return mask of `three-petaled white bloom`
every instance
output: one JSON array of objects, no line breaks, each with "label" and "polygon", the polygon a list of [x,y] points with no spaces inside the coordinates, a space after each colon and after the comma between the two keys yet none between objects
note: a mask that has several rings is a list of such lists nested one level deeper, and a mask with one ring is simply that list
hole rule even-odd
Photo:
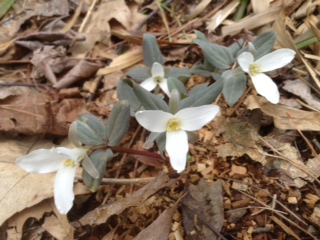
[{"label": "three-petaled white bloom", "polygon": [[62,147],[47,149],[39,149],[32,152],[25,156],[17,158],[16,163],[17,165],[26,171],[32,173],[48,173],[58,171],[55,177],[54,186],[54,196],[55,204],[57,208],[61,214],[66,214],[72,207],[74,198],[73,185],[76,170],[81,160],[86,157],[87,149],[81,148],[76,148],[70,149]]},{"label": "three-petaled white bloom", "polygon": [[146,90],[151,91],[157,87],[155,86],[159,86],[170,98],[170,92],[168,86],[167,80],[165,77],[165,73],[163,68],[161,64],[157,62],[155,62],[152,67],[151,70],[151,74],[152,76],[143,81],[140,85],[141,86],[146,89]]},{"label": "three-petaled white bloom", "polygon": [[182,172],[186,166],[186,160],[188,149],[188,142],[187,131],[195,131],[201,128],[215,117],[219,111],[219,107],[215,105],[203,105],[205,106],[187,108],[180,110],[174,115],[170,113],[159,110],[146,110],[137,112],[135,116],[140,125],[141,125],[149,131],[157,133],[166,132],[166,150],[170,158],[171,166],[178,172]]},{"label": "three-petaled white bloom", "polygon": [[295,55],[295,51],[288,49],[279,49],[264,56],[255,61],[254,60],[254,56],[249,52],[243,52],[238,56],[237,60],[241,68],[244,72],[248,73],[252,80],[254,86],[257,92],[264,97],[273,104],[278,104],[280,96],[277,86],[270,77],[263,73],[277,69],[282,67],[286,65],[292,61]]}]

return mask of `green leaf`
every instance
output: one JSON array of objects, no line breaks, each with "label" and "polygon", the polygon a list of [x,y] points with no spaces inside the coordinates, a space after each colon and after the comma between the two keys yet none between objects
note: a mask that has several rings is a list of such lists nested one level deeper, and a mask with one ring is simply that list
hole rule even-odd
[{"label": "green leaf", "polygon": [[131,78],[137,82],[141,82],[145,80],[150,77],[151,77],[151,73],[149,68],[147,67],[143,67],[139,68],[135,68],[128,71],[126,75],[127,75]]},{"label": "green leaf", "polygon": [[130,106],[128,101],[124,100],[122,100],[115,105],[112,110],[107,123],[106,129],[109,140],[108,145],[111,146],[115,146],[119,144],[124,136],[127,132],[129,127],[130,117]]},{"label": "green leaf", "polygon": [[152,67],[153,63],[157,62],[163,65],[164,61],[163,57],[160,50],[156,37],[154,35],[147,33],[146,32],[143,36],[143,50],[144,60],[144,64],[150,68]]},{"label": "green leaf", "polygon": [[194,30],[195,35],[196,33],[197,39],[208,42],[208,40],[204,33],[201,32],[197,30]]},{"label": "green leaf", "polygon": [[15,2],[17,0],[0,0],[0,17],[1,19],[12,6]]},{"label": "green leaf", "polygon": [[131,116],[134,116],[135,112],[139,110],[142,105],[141,104],[141,103],[133,91],[133,87],[132,89],[133,83],[129,80],[120,80],[117,87],[117,94],[120,100],[126,100],[129,102],[130,106]]},{"label": "green leaf", "polygon": [[84,169],[82,173],[82,177],[84,182],[89,189],[93,192],[97,191],[100,184],[104,175],[106,169],[106,165],[113,157],[113,152],[109,149],[105,150],[97,150],[93,152],[90,156],[91,161],[94,166],[97,170],[99,174],[99,178],[94,178]]},{"label": "green leaf", "polygon": [[274,46],[276,39],[276,32],[272,31],[270,31],[268,32],[262,33],[261,35],[257,36],[257,37],[253,42],[254,47],[255,45],[256,50],[255,59],[258,59],[267,54],[271,52]]},{"label": "green leaf", "polygon": [[165,152],[166,138],[166,132],[164,132],[160,134],[156,139],[156,141],[158,148],[159,151],[161,156],[165,159],[165,155],[164,150]]},{"label": "green leaf", "polygon": [[209,84],[210,83],[201,83],[203,84],[198,84],[193,87],[190,91],[189,94],[190,96],[196,94],[197,92],[202,90],[206,88]]},{"label": "green leaf", "polygon": [[233,106],[239,99],[244,93],[246,89],[246,77],[244,73],[236,71],[231,71],[231,70],[222,74],[222,75],[224,79],[223,94],[229,106]]},{"label": "green leaf", "polygon": [[[256,50],[254,55],[255,59],[256,60],[269,53],[272,51],[276,38],[276,34],[274,31],[270,31],[268,32],[262,33],[261,35],[257,36],[255,40],[252,42]],[[248,46],[247,46],[239,51],[238,50],[237,56],[241,54],[242,52],[246,52],[250,50],[249,49]]]},{"label": "green leaf", "polygon": [[243,39],[239,39],[239,40],[235,42],[231,45],[228,47],[232,53],[233,56],[235,57],[239,55],[239,51],[241,50],[243,45],[244,45],[244,43]]},{"label": "green leaf", "polygon": [[217,97],[221,92],[223,87],[223,81],[219,80],[221,81],[217,81],[209,86],[205,88],[203,88],[195,92],[194,94],[190,95],[186,98],[180,101],[180,105],[179,108],[182,109],[192,107],[203,106],[201,105],[211,104]]},{"label": "green leaf", "polygon": [[206,60],[215,67],[221,70],[225,70],[230,68],[234,61],[231,50],[229,48],[215,44],[195,39],[194,42],[200,46],[204,55]]},{"label": "green leaf", "polygon": [[105,125],[98,118],[91,114],[85,114],[80,116],[77,120],[77,134],[78,140],[84,144],[89,145],[95,146],[97,145],[101,145],[107,142],[108,139],[106,134],[105,133]]},{"label": "green leaf", "polygon": [[145,89],[136,84],[134,84],[133,87],[133,91],[143,106],[146,110],[161,110],[167,112],[168,112],[168,105],[158,96],[151,93]]},{"label": "green leaf", "polygon": [[169,76],[177,78],[181,80],[183,80],[183,78],[187,78],[191,77],[191,73],[189,69],[187,68],[178,68],[170,67],[165,70],[165,77],[169,77]]},{"label": "green leaf", "polygon": [[[192,66],[191,70],[190,68],[191,73],[201,76],[206,77],[210,77],[211,75],[211,68],[210,70],[205,67],[203,63],[199,62],[197,62]],[[214,70],[213,68],[212,70]]]},{"label": "green leaf", "polygon": [[177,89],[179,93],[185,95],[183,96],[188,96],[187,91],[184,84],[178,79],[174,77],[170,76],[171,77],[168,77],[167,81],[170,92],[174,89]]}]

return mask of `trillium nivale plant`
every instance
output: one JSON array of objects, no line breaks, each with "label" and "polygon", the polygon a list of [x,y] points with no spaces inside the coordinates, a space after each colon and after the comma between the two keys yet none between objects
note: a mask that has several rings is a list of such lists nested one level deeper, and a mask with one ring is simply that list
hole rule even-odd
[{"label": "trillium nivale plant", "polygon": [[91,176],[95,178],[99,178],[99,174],[87,154],[88,149],[81,147],[81,143],[77,140],[77,122],[75,121],[70,126],[68,135],[69,139],[76,147],[71,149],[63,147],[60,147],[48,149],[40,149],[33,151],[27,155],[23,156],[17,158],[16,163],[19,167],[30,173],[38,173],[42,174],[54,172],[57,172],[54,182],[54,199],[56,207],[61,214],[67,214],[73,204],[74,196],[73,187],[74,179],[77,168],[82,160],[82,165]]},{"label": "trillium nivale plant", "polygon": [[158,85],[170,98],[170,92],[168,86],[167,80],[165,77],[165,73],[163,67],[160,63],[157,62],[153,63],[151,70],[151,77],[148,78],[139,85],[149,91],[151,91],[157,87]]},{"label": "trillium nivale plant", "polygon": [[171,165],[177,172],[181,172],[186,168],[187,153],[189,148],[188,145],[188,140],[187,131],[195,131],[201,128],[215,117],[220,110],[218,106],[214,105],[204,105],[204,106],[185,108],[173,114],[159,110],[143,110],[136,113],[136,118],[140,125],[141,125],[148,130],[154,133],[159,133],[166,132],[166,141],[165,148],[170,158]]},{"label": "trillium nivale plant", "polygon": [[279,49],[263,56],[255,61],[252,53],[248,52],[244,52],[239,55],[237,59],[239,65],[244,72],[248,73],[257,92],[264,97],[273,104],[278,104],[280,97],[279,91],[276,84],[272,80],[272,79],[263,72],[271,71],[280,68],[286,65],[292,61],[295,55],[295,51],[288,49]]}]

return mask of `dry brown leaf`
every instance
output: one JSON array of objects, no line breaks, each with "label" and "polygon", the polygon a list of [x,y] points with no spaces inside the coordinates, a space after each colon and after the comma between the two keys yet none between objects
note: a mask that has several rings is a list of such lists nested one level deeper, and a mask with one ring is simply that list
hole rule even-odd
[{"label": "dry brown leaf", "polygon": [[2,100],[0,98],[0,132],[14,133],[21,133],[29,135],[40,134],[50,134],[58,136],[66,136],[68,131],[69,124],[77,118],[84,105],[84,99],[80,98],[68,99],[64,99],[60,102],[58,101],[58,97],[53,91],[51,95],[40,92],[36,88],[20,87],[13,87],[12,91],[10,87],[2,87],[3,97],[8,96]]},{"label": "dry brown leaf", "polygon": [[135,240],[147,240],[145,239],[152,240],[167,240],[172,226],[172,217],[176,209],[176,205],[172,207],[170,207],[163,212],[155,221],[146,228],[139,233],[134,239]]},{"label": "dry brown leaf", "polygon": [[220,232],[223,225],[224,219],[223,194],[221,180],[206,182],[205,180],[201,179],[197,185],[191,185],[188,187],[186,196],[181,201],[182,205],[182,209],[183,223],[187,236],[191,239],[209,239],[214,240],[218,238],[216,234]]},{"label": "dry brown leaf", "polygon": [[283,89],[302,98],[305,101],[312,107],[316,109],[320,110],[320,99],[315,96],[315,95],[311,93],[310,87],[305,83],[299,79],[295,79],[297,80],[288,80],[284,82],[284,84]]},{"label": "dry brown leaf", "polygon": [[16,34],[20,28],[22,24],[24,24],[26,20],[34,16],[43,16],[47,17],[56,16],[67,16],[69,12],[69,2],[64,0],[47,1],[45,0],[17,0],[14,5],[10,12],[12,15],[19,16],[13,18],[5,24],[0,24],[0,33],[1,31],[0,39],[0,43],[4,43],[12,39]]},{"label": "dry brown leaf", "polygon": [[172,179],[165,173],[161,172],[159,176],[157,177],[151,182],[142,188],[135,192],[130,196],[123,199],[110,204],[106,204],[102,205],[91,211],[85,215],[79,220],[81,224],[85,225],[87,224],[91,225],[96,224],[101,224],[106,222],[111,215],[119,214],[126,209],[133,206],[139,206],[145,201],[153,194],[161,189],[165,187],[172,186],[176,180]]},{"label": "dry brown leaf", "polygon": [[262,112],[274,118],[274,123],[277,128],[286,130],[290,129],[294,129],[298,128],[302,131],[320,131],[320,113],[316,112],[309,112],[297,109],[282,105],[276,105],[269,102],[265,99],[261,97],[251,95],[245,100],[244,104],[250,109],[261,108]]},{"label": "dry brown leaf", "polygon": [[189,20],[193,19],[197,16],[210,4],[212,0],[201,0],[193,10],[191,13],[186,16],[186,19]]},{"label": "dry brown leaf", "polygon": [[109,24],[110,20],[115,20],[123,26],[126,30],[132,30],[136,28],[146,16],[138,13],[138,9],[133,3],[130,9],[126,4],[125,0],[103,0],[92,14],[88,22],[84,27],[82,32],[86,39],[84,42],[78,43],[72,48],[71,52],[75,55],[83,55],[89,52],[93,47],[95,43],[99,41],[103,41],[110,45],[111,28]]},{"label": "dry brown leaf", "polygon": [[143,60],[143,55],[142,48],[139,47],[139,48],[132,51],[130,51],[118,56],[113,59],[111,64],[108,66],[104,68],[99,69],[99,72],[98,70],[97,75],[104,75],[109,74],[114,72],[119,71],[134,65],[135,64]]}]

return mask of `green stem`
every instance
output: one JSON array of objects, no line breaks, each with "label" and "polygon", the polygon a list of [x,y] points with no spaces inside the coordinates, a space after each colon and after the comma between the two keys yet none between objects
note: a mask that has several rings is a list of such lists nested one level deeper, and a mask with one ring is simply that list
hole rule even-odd
[{"label": "green stem", "polygon": [[297,49],[301,49],[307,47],[312,44],[318,41],[317,37],[313,36],[314,37],[311,37],[297,43],[296,44]]},{"label": "green stem", "polygon": [[249,3],[249,0],[240,0],[240,5],[235,14],[233,18],[234,21],[238,21],[240,20],[244,17],[246,10],[247,7]]}]

